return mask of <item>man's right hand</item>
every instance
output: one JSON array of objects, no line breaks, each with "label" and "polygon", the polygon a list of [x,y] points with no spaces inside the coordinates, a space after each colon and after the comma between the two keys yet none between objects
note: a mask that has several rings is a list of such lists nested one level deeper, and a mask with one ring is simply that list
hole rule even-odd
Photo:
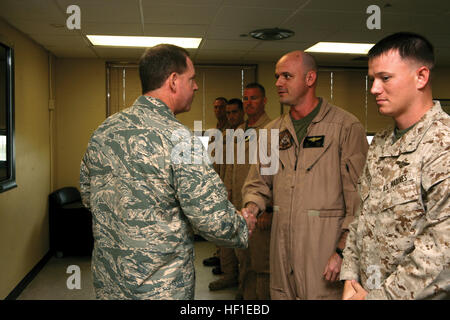
[{"label": "man's right hand", "polygon": [[259,209],[254,203],[251,203],[241,210],[241,214],[244,218],[246,221],[249,231],[249,232],[250,237],[252,233],[255,228],[257,222],[257,218],[256,217],[258,213]]}]

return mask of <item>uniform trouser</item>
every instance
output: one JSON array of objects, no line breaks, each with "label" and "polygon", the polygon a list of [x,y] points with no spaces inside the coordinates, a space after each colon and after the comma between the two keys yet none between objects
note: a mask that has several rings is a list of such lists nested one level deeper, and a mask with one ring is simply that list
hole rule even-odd
[{"label": "uniform trouser", "polygon": [[232,248],[220,247],[219,255],[220,259],[220,263],[221,269],[223,273],[222,277],[228,279],[238,278],[238,260],[235,253],[235,249]]},{"label": "uniform trouser", "polygon": [[336,225],[335,217],[328,217],[326,221],[321,220],[317,220],[318,224],[311,223],[311,226],[303,226],[302,232],[292,230],[292,225],[287,223],[281,224],[278,218],[274,216],[272,228],[270,250],[270,291],[271,299],[276,300],[323,300],[330,299],[337,300],[341,299],[343,289],[343,285],[340,281],[332,282],[325,280],[323,274],[328,260],[335,251],[339,230]]},{"label": "uniform trouser", "polygon": [[244,300],[270,300],[270,273],[256,273],[255,271],[249,270],[244,281],[243,290],[243,296]]},{"label": "uniform trouser", "polygon": [[256,229],[249,241],[249,249],[236,249],[236,254],[239,261],[239,273],[240,287],[244,300],[270,300],[270,289],[269,256],[270,234],[270,230],[262,230]]},{"label": "uniform trouser", "polygon": [[238,292],[242,294],[243,296],[244,292],[244,285],[246,282],[247,272],[248,274],[250,262],[249,251],[248,249],[235,249],[235,253],[238,260],[239,266],[239,285]]}]

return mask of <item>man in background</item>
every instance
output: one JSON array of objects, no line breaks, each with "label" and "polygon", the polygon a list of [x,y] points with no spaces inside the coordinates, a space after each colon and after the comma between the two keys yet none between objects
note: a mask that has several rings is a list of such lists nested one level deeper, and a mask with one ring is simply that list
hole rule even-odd
[{"label": "man in background", "polygon": [[359,215],[350,226],[340,278],[346,280],[342,298],[355,300],[370,299],[450,299],[450,204],[449,200],[450,178],[450,117],[442,110],[438,101],[433,101],[431,82],[434,59],[433,47],[429,41],[420,35],[409,33],[397,33],[380,40],[368,53],[369,76],[373,81],[371,92],[375,97],[380,114],[393,118],[395,125],[376,134],[371,144],[366,163],[360,182],[359,190],[362,202]]},{"label": "man in background", "polygon": [[[269,258],[270,236],[272,217],[272,208],[270,205],[258,218],[256,227],[249,242],[249,249],[234,249],[238,258],[239,264],[239,277],[240,291],[244,300],[270,300],[270,279]],[[265,111],[267,100],[264,87],[258,83],[250,83],[245,86],[243,99],[244,101],[244,109],[248,119],[241,125],[237,128],[247,132],[248,129],[257,131],[254,139],[259,137],[259,130],[264,128],[271,120]],[[250,136],[245,142],[245,156],[246,162],[243,164],[238,164],[236,160],[232,165],[226,166],[226,171],[224,181],[228,190],[231,190],[231,202],[238,208],[243,207],[242,198],[242,188],[250,168],[249,157],[249,143],[257,143],[250,140]]]},{"label": "man in background", "polygon": [[229,125],[229,129],[231,129],[236,130],[244,121],[244,113],[243,104],[241,100],[237,98],[233,98],[228,101],[225,107],[227,120]]},{"label": "man in background", "polygon": [[[213,110],[217,120],[216,128],[224,133],[227,128],[229,128],[229,124],[227,119],[226,112],[227,99],[224,97],[217,97],[214,101],[213,106]],[[210,266],[215,267],[212,272],[215,274],[221,274],[222,272],[220,265],[219,248],[217,248],[216,251],[212,257],[207,258],[202,261],[205,266]],[[221,164],[215,163],[214,162],[213,166],[216,172],[220,175]],[[213,137],[209,143],[214,143],[214,137]],[[214,156],[214,153],[211,155]]]},{"label": "man in background", "polygon": [[[237,259],[234,248],[223,247],[219,247],[219,254],[221,278],[210,283],[208,288],[212,291],[220,290],[236,286],[238,284],[239,268],[238,260]],[[225,108],[226,111],[227,121],[230,129],[236,130],[244,121],[244,111],[242,101],[236,97],[228,101]],[[220,171],[219,175],[224,182],[225,168],[229,165],[223,163],[220,167]],[[226,133],[224,130],[224,151],[226,151]],[[228,198],[230,201],[230,193],[231,191],[225,183],[228,193]],[[224,157],[225,159],[225,152]]]},{"label": "man in background", "polygon": [[216,128],[220,130],[221,131],[223,131],[230,127],[227,119],[226,110],[226,106],[228,102],[226,98],[222,97],[217,97],[214,102],[213,104],[215,116],[216,116],[217,122]]}]

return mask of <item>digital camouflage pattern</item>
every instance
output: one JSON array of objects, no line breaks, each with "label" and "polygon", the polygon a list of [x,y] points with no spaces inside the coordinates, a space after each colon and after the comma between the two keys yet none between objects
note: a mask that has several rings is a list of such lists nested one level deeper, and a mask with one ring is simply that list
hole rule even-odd
[{"label": "digital camouflage pattern", "polygon": [[411,130],[393,144],[393,128],[377,133],[370,147],[365,168],[361,177],[359,190],[362,200],[360,214],[350,226],[341,273],[341,280],[357,279],[368,293],[366,299],[428,299],[449,298],[450,280],[450,209],[449,196],[450,174],[450,118],[441,108],[438,101]]},{"label": "digital camouflage pattern", "polygon": [[[93,134],[81,164],[80,181],[83,202],[93,213],[94,248],[92,262],[92,267],[96,296],[100,299],[193,299],[195,283],[193,241],[194,232],[219,245],[233,247],[247,247],[248,232],[245,220],[235,212],[235,208],[227,199],[227,193],[222,182],[210,164],[174,164],[171,155],[176,143],[172,141],[172,131],[177,130],[187,130],[161,100],[141,95],[133,106],[108,118]],[[192,142],[197,139],[191,135]]]}]

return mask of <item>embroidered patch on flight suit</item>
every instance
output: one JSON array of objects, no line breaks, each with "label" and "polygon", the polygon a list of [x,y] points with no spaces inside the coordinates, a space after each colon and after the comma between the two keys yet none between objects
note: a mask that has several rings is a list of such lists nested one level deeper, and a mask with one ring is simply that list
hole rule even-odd
[{"label": "embroidered patch on flight suit", "polygon": [[279,149],[281,150],[285,150],[289,148],[293,145],[293,138],[289,131],[287,129],[285,130],[279,134]]},{"label": "embroidered patch on flight suit", "polygon": [[323,147],[324,145],[324,140],[325,136],[309,136],[305,138],[303,144],[303,148],[316,148]]}]

